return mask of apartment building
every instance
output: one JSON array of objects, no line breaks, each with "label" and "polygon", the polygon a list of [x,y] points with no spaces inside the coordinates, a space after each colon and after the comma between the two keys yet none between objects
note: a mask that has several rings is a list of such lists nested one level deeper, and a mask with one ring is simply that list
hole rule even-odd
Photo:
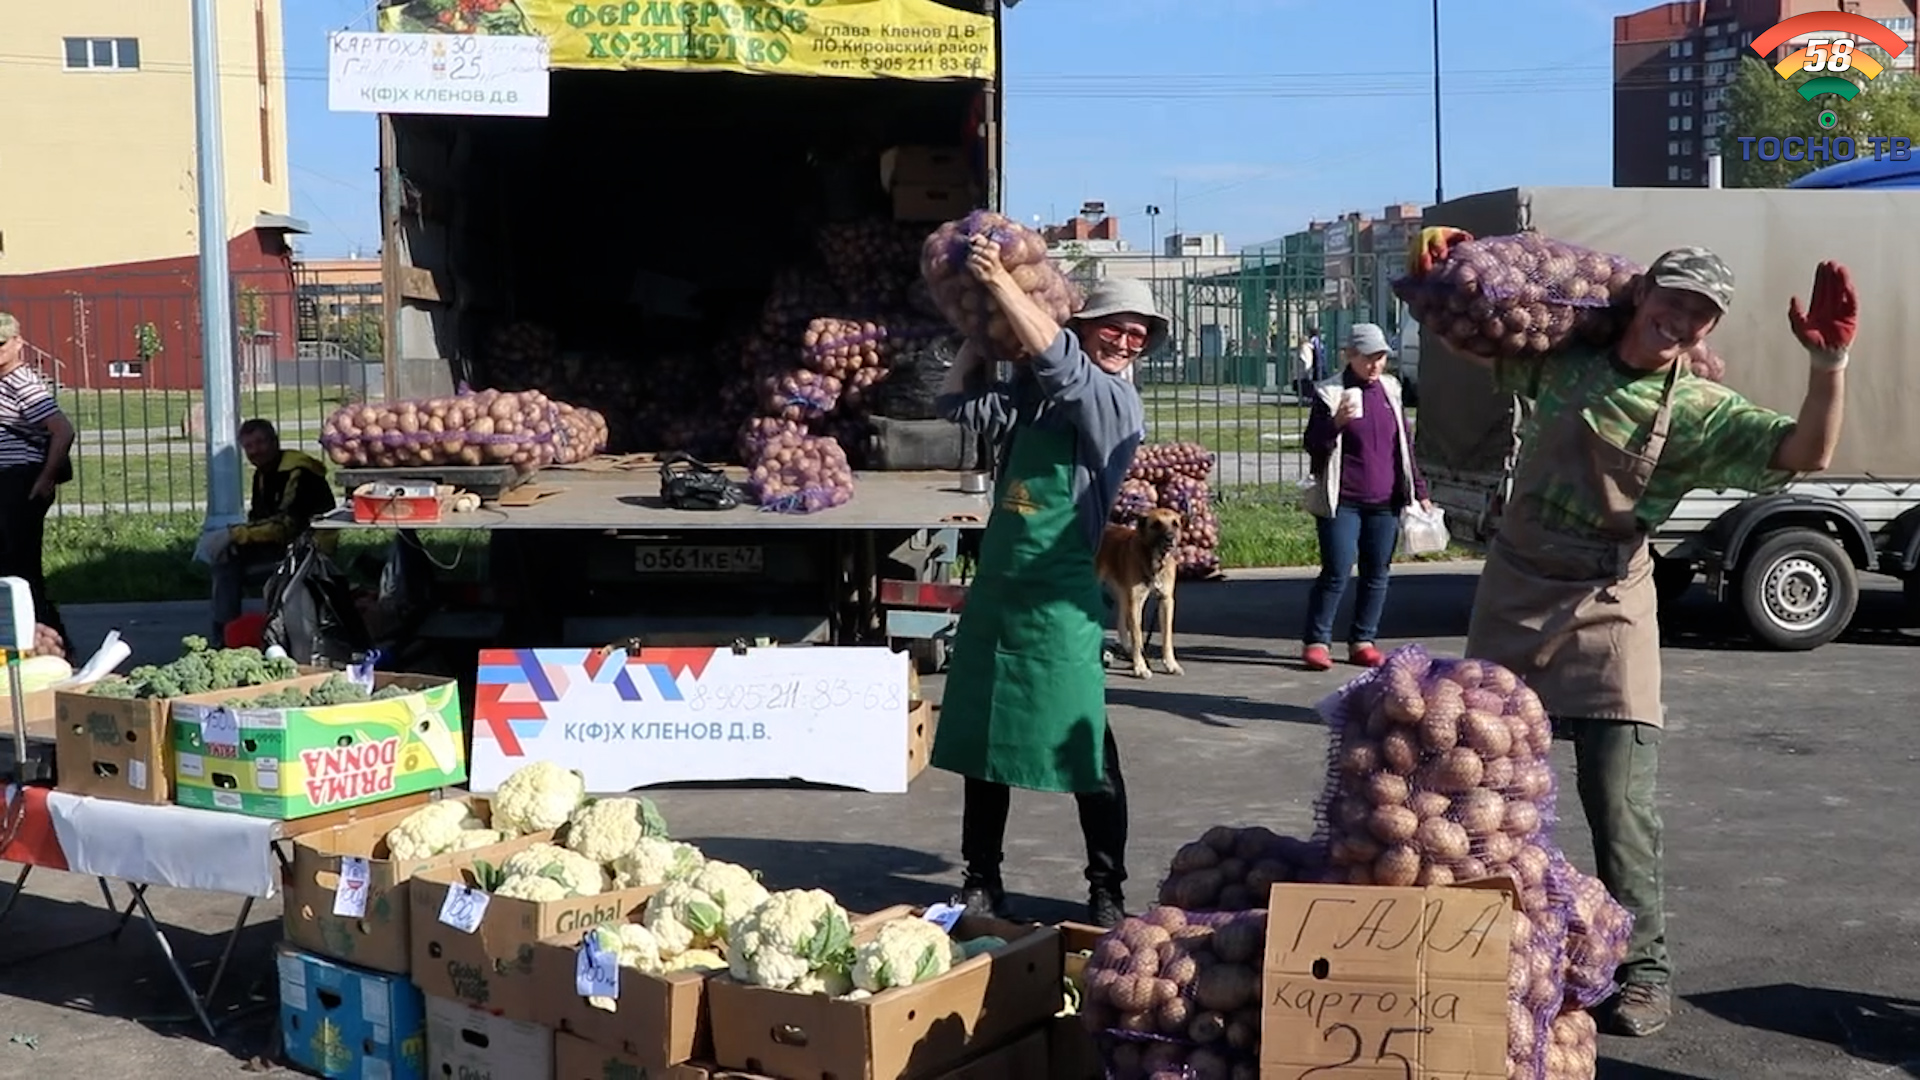
[{"label": "apartment building", "polygon": [[[84,386],[191,387],[199,382],[196,135],[192,72],[191,4],[122,1],[0,2],[0,102],[6,102],[6,137],[0,141],[0,308],[17,314],[30,341],[53,359],[61,383]],[[220,0],[218,28],[226,203],[221,229],[241,296],[235,301],[242,359],[267,361],[293,348],[293,282],[288,235],[305,229],[291,217],[281,0]]]},{"label": "apartment building", "polygon": [[[1618,187],[1705,186],[1708,156],[1721,151],[1727,94],[1753,39],[1780,21],[1806,12],[1844,10],[1872,18],[1912,41],[1915,33],[1914,0],[1690,0],[1665,4],[1614,18],[1613,184]],[[1916,50],[1910,49],[1895,61],[1896,69],[1913,70]],[[1772,59],[1782,59],[1802,45],[1788,42]]]}]

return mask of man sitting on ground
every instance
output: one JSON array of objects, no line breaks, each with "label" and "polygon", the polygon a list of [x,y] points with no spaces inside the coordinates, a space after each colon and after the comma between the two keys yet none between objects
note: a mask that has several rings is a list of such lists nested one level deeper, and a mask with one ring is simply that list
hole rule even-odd
[{"label": "man sitting on ground", "polygon": [[310,526],[314,519],[335,509],[336,501],[321,460],[300,451],[282,449],[276,428],[265,419],[248,419],[239,430],[240,448],[255,469],[246,523],[229,527],[226,546],[213,563],[213,642],[224,642],[226,625],[239,617],[248,572],[270,567],[283,558],[290,543]]}]

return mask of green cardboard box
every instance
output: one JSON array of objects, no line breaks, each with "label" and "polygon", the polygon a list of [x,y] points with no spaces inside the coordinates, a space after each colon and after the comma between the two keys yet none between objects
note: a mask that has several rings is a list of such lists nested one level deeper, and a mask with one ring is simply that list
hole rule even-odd
[{"label": "green cardboard box", "polygon": [[[423,676],[378,673],[375,690],[395,685],[411,691],[403,696],[334,706],[284,709],[236,707],[203,694],[176,699],[172,703],[175,801],[178,805],[289,820],[463,783],[467,776],[458,686],[450,680]],[[329,676],[313,675],[274,686],[317,686]]]}]

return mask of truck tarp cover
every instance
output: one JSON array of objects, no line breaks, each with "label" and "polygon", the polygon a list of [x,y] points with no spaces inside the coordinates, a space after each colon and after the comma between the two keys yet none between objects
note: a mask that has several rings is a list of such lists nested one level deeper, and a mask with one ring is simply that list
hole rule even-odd
[{"label": "truck tarp cover", "polygon": [[[1726,360],[1726,383],[1758,404],[1794,415],[1806,388],[1808,358],[1790,332],[1786,311],[1790,297],[1809,298],[1815,264],[1826,258],[1847,263],[1860,294],[1860,329],[1848,370],[1843,437],[1828,476],[1920,477],[1920,425],[1909,421],[1920,392],[1920,369],[1912,347],[1920,338],[1920,247],[1906,226],[1920,217],[1920,191],[1515,188],[1449,200],[1424,212],[1425,224],[1459,227],[1477,236],[1512,234],[1530,227],[1547,236],[1647,263],[1667,249],[1690,245],[1706,246],[1728,261],[1737,279],[1733,309],[1709,337],[1709,344]],[[1506,459],[1514,426],[1512,398],[1495,392],[1488,373],[1454,352],[1423,327],[1421,396],[1416,437],[1421,462],[1464,473],[1498,472]]]}]

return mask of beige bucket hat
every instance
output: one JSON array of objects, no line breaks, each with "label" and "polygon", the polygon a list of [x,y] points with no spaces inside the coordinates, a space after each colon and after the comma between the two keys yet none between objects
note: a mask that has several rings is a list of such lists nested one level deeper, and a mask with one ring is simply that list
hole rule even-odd
[{"label": "beige bucket hat", "polygon": [[1153,352],[1170,339],[1171,322],[1167,317],[1158,312],[1151,286],[1143,280],[1127,278],[1107,278],[1089,288],[1084,306],[1072,316],[1072,321],[1086,321],[1119,314],[1132,314],[1142,317],[1148,326],[1148,340],[1144,352]]}]

